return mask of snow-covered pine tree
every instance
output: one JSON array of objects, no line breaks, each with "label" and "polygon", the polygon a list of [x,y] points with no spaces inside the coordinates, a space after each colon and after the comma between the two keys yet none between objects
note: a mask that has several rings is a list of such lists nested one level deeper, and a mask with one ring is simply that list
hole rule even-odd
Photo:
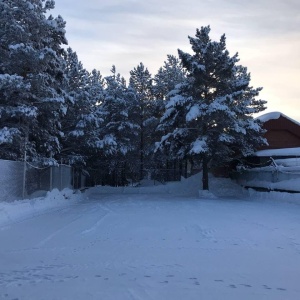
[{"label": "snow-covered pine tree", "polygon": [[[165,61],[163,66],[159,68],[158,73],[154,77],[154,82],[153,91],[155,99],[156,105],[155,113],[156,121],[156,127],[159,123],[159,120],[163,115],[166,102],[169,98],[169,94],[176,86],[184,81],[186,77],[186,72],[182,66],[181,62],[176,56],[172,55],[167,55],[167,60]],[[165,169],[166,180],[169,174],[179,174],[178,170],[173,170],[178,168],[178,164],[177,157],[172,157],[171,153],[165,153],[165,155],[160,152],[155,152],[154,158],[157,163],[157,168],[161,169]],[[153,132],[153,137],[155,141],[160,140],[165,133],[161,130],[157,130]],[[183,161],[179,159],[179,164],[182,165]]]},{"label": "snow-covered pine tree", "polygon": [[196,157],[202,160],[203,172],[203,189],[208,189],[208,166],[224,164],[239,156],[248,156],[260,145],[265,143],[259,121],[253,118],[253,114],[264,110],[266,101],[256,99],[262,88],[253,89],[250,85],[250,75],[245,67],[238,65],[238,53],[231,57],[226,47],[226,37],[222,35],[219,42],[213,41],[209,38],[210,26],[197,29],[195,38],[188,37],[194,53],[193,55],[177,50],[183,66],[187,71],[187,79],[170,93],[170,99],[166,105],[166,109],[159,128],[167,132],[156,146],[161,149],[171,152],[180,159],[189,156]]},{"label": "snow-covered pine tree", "polygon": [[89,95],[88,91],[89,81],[89,72],[85,69],[84,69],[82,64],[79,60],[76,52],[69,48],[65,51],[65,66],[64,75],[66,79],[66,85],[65,89],[68,91],[71,100],[68,104],[66,115],[62,120],[62,130],[64,134],[62,141],[62,150],[59,157],[64,160],[68,160],[69,163],[73,165],[84,164],[86,159],[86,154],[85,150],[86,146],[85,132],[84,131],[85,127],[82,122],[80,122],[82,116],[89,108]]},{"label": "snow-covered pine tree", "polygon": [[[136,147],[137,154],[139,158],[139,176],[142,180],[144,176],[144,172],[145,164],[146,160],[153,151],[154,142],[152,138],[152,133],[154,132],[156,124],[155,123],[156,119],[154,115],[155,105],[153,94],[153,82],[152,77],[150,73],[143,63],[140,63],[137,67],[130,71],[129,88],[130,93],[133,95],[135,104],[135,112],[131,115],[135,115],[135,119],[131,120],[139,127],[138,134],[138,139]],[[148,159],[146,163],[150,163],[150,160]]]},{"label": "snow-covered pine tree", "polygon": [[105,78],[106,84],[106,88],[104,92],[104,98],[103,102],[102,109],[105,115],[104,120],[106,135],[111,137],[114,142],[115,146],[113,152],[119,155],[125,155],[134,149],[134,145],[133,143],[135,136],[137,136],[138,125],[135,124],[129,119],[130,115],[129,111],[130,107],[126,100],[126,95],[127,89],[125,80],[120,74],[116,72],[115,66],[111,68],[112,75]]},{"label": "snow-covered pine tree", "polygon": [[182,66],[181,62],[176,56],[172,55],[167,55],[167,59],[164,63],[163,67],[160,67],[157,74],[154,77],[153,82],[154,80],[153,92],[156,99],[163,100],[167,100],[169,92],[173,90],[177,84],[181,83],[184,81],[186,73]]},{"label": "snow-covered pine tree", "polygon": [[64,73],[67,80],[67,90],[71,98],[66,115],[62,122],[62,129],[64,132],[62,156],[68,158],[72,165],[80,165],[85,164],[89,157],[103,147],[100,135],[101,126],[103,122],[103,114],[101,108],[101,103],[103,100],[103,80],[100,72],[94,70],[90,73],[84,68],[77,55],[71,48],[68,48],[65,55],[66,67]]},{"label": "snow-covered pine tree", "polygon": [[131,98],[128,95],[126,83],[125,79],[117,72],[115,66],[112,67],[110,76],[105,77],[105,88],[103,94],[103,99],[101,105],[102,116],[104,120],[99,135],[103,142],[103,145],[101,158],[93,159],[97,166],[101,166],[102,174],[105,174],[106,179],[105,182],[112,185],[122,185],[126,184],[125,173],[126,165],[128,166],[127,161],[132,152],[135,148],[139,126],[131,121],[131,112],[132,106],[130,102]]},{"label": "snow-covered pine tree", "polygon": [[52,16],[46,17],[46,13],[54,7],[54,1],[30,0],[6,0],[0,2],[0,37],[1,41],[0,54],[0,109],[1,113],[0,124],[0,136],[4,137],[0,143],[0,153],[2,158],[22,159],[24,152],[22,145],[26,142],[27,151],[31,159],[41,161],[47,164],[51,163],[51,156],[60,150],[59,139],[61,135],[60,126],[60,118],[66,112],[65,101],[67,95],[62,88],[64,79],[63,74],[62,44],[66,44],[65,33],[65,23],[61,17],[53,18]]},{"label": "snow-covered pine tree", "polygon": [[86,103],[86,109],[81,116],[80,124],[87,125],[85,129],[85,138],[87,142],[87,146],[90,150],[93,153],[97,152],[105,147],[106,143],[103,140],[99,132],[101,132],[102,128],[103,120],[104,122],[102,107],[104,88],[104,80],[99,70],[93,69],[89,77],[88,93],[89,95],[89,103]]}]

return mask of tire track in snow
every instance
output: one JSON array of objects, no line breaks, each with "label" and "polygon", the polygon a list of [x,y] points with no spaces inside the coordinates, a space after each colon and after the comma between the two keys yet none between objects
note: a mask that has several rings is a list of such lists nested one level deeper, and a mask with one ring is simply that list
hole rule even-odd
[{"label": "tire track in snow", "polygon": [[93,226],[81,232],[81,234],[87,234],[91,232],[96,230],[99,226],[109,214],[108,212],[103,216],[95,223],[94,224]]},{"label": "tire track in snow", "polygon": [[51,240],[75,222],[79,219],[82,218],[82,215],[79,215],[79,216],[73,219],[72,221],[56,230],[51,234],[47,237],[39,242],[36,246],[37,248],[44,246],[47,242]]},{"label": "tire track in snow", "polygon": [[113,214],[115,214],[115,212],[106,205],[100,204],[98,206],[101,210],[105,212],[104,215],[103,215],[89,228],[81,232],[81,234],[87,234],[96,230],[104,221],[107,217]]},{"label": "tire track in snow", "polygon": [[87,233],[96,229],[102,221],[104,217],[106,217],[110,212],[111,211],[107,209],[101,205],[100,205],[95,208],[94,206],[86,208],[84,208],[83,212],[82,212],[66,224],[58,229],[42,240],[35,246],[38,248],[44,246],[45,244],[54,238],[69,227],[71,226],[80,219],[86,216],[87,214],[92,215],[96,213],[97,213],[98,216],[99,211],[105,211],[104,213],[98,221],[90,228],[81,232],[82,233]]}]

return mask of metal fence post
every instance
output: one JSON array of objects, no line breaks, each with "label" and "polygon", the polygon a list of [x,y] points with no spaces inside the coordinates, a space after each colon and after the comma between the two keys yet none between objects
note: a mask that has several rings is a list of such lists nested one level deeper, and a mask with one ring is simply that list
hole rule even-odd
[{"label": "metal fence post", "polygon": [[61,163],[59,167],[60,167],[60,190],[62,190],[63,183],[61,182],[63,181],[62,178],[62,160],[61,158]]},{"label": "metal fence post", "polygon": [[24,147],[24,161],[23,178],[23,186],[22,195],[22,199],[25,199],[26,189],[26,173],[27,167],[26,169],[27,165],[26,166],[27,162],[27,152],[26,147],[27,149],[28,131],[25,136]]},{"label": "metal fence post", "polygon": [[27,159],[26,147],[26,143],[25,141],[25,145],[24,160],[23,176],[23,186],[22,195],[22,199],[25,199],[26,189],[26,171],[27,167],[26,169]]}]

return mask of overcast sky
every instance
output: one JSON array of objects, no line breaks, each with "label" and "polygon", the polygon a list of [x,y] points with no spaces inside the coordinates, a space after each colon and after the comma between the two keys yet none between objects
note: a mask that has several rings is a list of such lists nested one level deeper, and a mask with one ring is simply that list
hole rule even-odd
[{"label": "overcast sky", "polygon": [[52,12],[53,16],[61,15],[67,23],[66,34],[70,47],[77,53],[85,68],[89,70],[97,69],[105,76],[109,74],[112,64],[116,65],[117,71],[127,79],[130,71],[142,61],[147,68],[154,75],[166,59],[167,54],[177,55],[177,48],[191,53],[188,35],[195,36],[196,27],[211,25],[211,38],[217,41],[224,32],[227,38],[227,47],[231,54],[238,52],[240,57],[240,63],[247,67],[252,77],[252,87],[264,87],[259,97],[268,101],[268,109],[264,112],[279,111],[295,119],[300,122],[300,0],[187,0],[183,1],[161,0],[93,0],[82,1],[66,0],[56,0],[56,8]]}]

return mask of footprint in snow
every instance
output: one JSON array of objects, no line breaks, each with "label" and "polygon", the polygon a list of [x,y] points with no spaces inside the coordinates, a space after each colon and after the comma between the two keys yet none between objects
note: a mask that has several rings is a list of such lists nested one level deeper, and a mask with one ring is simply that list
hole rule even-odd
[{"label": "footprint in snow", "polygon": [[253,287],[251,285],[247,284],[239,284],[245,287],[249,287],[247,288]]},{"label": "footprint in snow", "polygon": [[273,289],[269,287],[270,286],[264,285],[263,286],[264,288],[269,290]]}]

